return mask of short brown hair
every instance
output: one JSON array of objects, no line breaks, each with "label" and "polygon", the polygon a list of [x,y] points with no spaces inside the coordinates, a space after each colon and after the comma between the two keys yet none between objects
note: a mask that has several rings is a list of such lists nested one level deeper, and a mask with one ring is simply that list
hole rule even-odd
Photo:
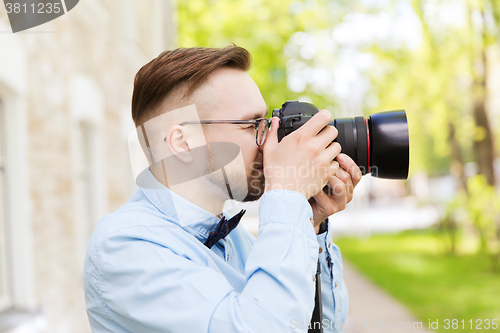
[{"label": "short brown hair", "polygon": [[222,48],[208,48],[204,47],[182,48],[164,52],[140,69],[135,77],[132,101],[132,117],[137,127],[154,116],[154,111],[162,102],[168,94],[181,85],[185,85],[186,90],[182,98],[189,96],[205,81],[212,72],[222,67],[229,67],[247,71],[251,65],[251,57],[247,49],[233,45]]}]

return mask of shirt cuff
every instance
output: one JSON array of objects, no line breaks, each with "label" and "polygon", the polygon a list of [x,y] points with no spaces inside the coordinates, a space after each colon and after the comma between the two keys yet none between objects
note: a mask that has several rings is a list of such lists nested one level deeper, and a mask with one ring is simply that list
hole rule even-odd
[{"label": "shirt cuff", "polygon": [[262,226],[272,223],[277,224],[275,223],[285,224],[296,227],[303,231],[310,239],[317,240],[312,220],[313,216],[312,209],[306,197],[302,194],[296,191],[284,190],[271,190],[264,193],[261,198],[259,209],[259,229],[260,231]]}]

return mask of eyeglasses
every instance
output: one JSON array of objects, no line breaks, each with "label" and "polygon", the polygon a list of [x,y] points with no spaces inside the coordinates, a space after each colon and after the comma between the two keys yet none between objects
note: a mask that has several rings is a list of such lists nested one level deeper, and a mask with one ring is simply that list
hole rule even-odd
[{"label": "eyeglasses", "polygon": [[260,119],[242,120],[211,120],[189,121],[183,122],[178,125],[182,126],[188,124],[251,124],[255,126],[256,132],[256,144],[260,147],[264,143],[266,136],[271,124],[271,119],[265,118],[258,118]]}]

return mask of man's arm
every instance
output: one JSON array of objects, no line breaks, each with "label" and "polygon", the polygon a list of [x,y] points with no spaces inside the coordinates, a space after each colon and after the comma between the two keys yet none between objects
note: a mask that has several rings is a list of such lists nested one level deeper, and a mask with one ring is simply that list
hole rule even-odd
[{"label": "man's arm", "polygon": [[[265,193],[261,199],[259,233],[245,266],[246,284],[241,292],[237,291],[219,271],[176,251],[176,247],[168,248],[160,242],[177,244],[171,228],[157,230],[151,238],[145,239],[137,236],[141,233],[140,227],[122,231],[108,236],[89,258],[90,262],[86,266],[86,279],[93,281],[93,292],[87,292],[87,297],[95,297],[107,311],[107,317],[128,332],[305,332],[306,328],[297,324],[309,322],[314,305],[314,275],[318,258],[318,245],[312,224],[312,210],[305,196],[295,191],[275,190]],[[92,327],[106,327],[99,322],[99,315],[94,316],[93,309],[88,309]],[[103,329],[99,332],[111,331]]]}]

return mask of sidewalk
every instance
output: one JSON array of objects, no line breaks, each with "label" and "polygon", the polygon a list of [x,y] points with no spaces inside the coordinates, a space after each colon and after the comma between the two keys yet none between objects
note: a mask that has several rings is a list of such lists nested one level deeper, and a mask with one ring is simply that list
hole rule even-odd
[{"label": "sidewalk", "polygon": [[349,309],[343,333],[350,333],[381,332],[406,332],[410,333],[414,332],[425,333],[429,332],[428,327],[428,320],[421,322],[413,317],[405,307],[358,272],[356,269],[343,259],[343,264],[344,270],[343,275],[347,288],[349,296]]}]

